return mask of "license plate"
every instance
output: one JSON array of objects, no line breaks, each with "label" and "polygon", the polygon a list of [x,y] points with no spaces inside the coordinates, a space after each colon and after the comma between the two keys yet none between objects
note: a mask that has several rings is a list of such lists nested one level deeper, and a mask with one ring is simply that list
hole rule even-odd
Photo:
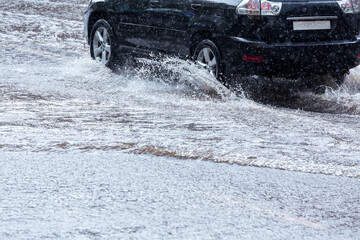
[{"label": "license plate", "polygon": [[330,30],[331,28],[331,23],[329,20],[326,20],[322,21],[294,21],[293,24],[293,30],[297,31],[298,30]]}]

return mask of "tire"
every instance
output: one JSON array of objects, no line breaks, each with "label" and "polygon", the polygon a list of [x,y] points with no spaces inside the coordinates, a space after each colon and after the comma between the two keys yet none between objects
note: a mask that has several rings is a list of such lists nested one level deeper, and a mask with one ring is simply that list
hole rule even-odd
[{"label": "tire", "polygon": [[99,62],[106,66],[106,67],[113,68],[116,62],[116,52],[117,48],[116,39],[112,29],[109,23],[105,20],[101,19],[95,23],[91,32],[90,45],[90,53],[92,58],[98,62]]},{"label": "tire", "polygon": [[223,83],[225,78],[224,72],[224,68],[222,63],[222,59],[219,51],[215,43],[210,40],[207,39],[200,42],[197,46],[194,52],[193,59],[197,64],[204,68],[208,70],[210,74]]}]

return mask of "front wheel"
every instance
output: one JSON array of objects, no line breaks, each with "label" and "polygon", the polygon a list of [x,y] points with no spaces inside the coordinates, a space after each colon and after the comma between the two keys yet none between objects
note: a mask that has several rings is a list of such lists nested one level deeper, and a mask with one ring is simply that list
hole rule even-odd
[{"label": "front wheel", "polygon": [[115,57],[116,43],[114,34],[111,27],[107,21],[101,19],[96,22],[92,30],[91,34],[90,49],[91,57],[100,63],[108,67],[112,67],[115,62]]}]

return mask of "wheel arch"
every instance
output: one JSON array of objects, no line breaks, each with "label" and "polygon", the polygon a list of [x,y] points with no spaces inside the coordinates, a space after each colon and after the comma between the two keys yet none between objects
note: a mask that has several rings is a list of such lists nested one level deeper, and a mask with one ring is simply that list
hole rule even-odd
[{"label": "wheel arch", "polygon": [[98,20],[103,19],[109,22],[109,16],[107,12],[102,10],[97,10],[92,12],[89,18],[87,30],[89,34],[88,33],[89,39],[90,41],[91,39],[91,34],[93,27]]},{"label": "wheel arch", "polygon": [[190,57],[192,58],[194,54],[196,48],[199,43],[203,40],[204,40],[208,39],[213,41],[213,35],[209,30],[201,29],[203,30],[199,30],[193,33],[191,37],[190,50]]},{"label": "wheel arch", "polygon": [[193,33],[191,38],[190,49],[189,54],[190,52],[190,56],[192,59],[196,49],[196,48],[199,43],[204,40],[209,40],[213,42],[217,48],[219,52],[221,58],[222,60],[224,56],[223,51],[221,44],[221,37],[217,34],[207,29],[202,29]]}]

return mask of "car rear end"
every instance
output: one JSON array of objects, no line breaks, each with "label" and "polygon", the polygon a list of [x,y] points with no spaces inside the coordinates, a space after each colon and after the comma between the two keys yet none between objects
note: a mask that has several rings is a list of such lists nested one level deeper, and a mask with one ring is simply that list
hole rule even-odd
[{"label": "car rear end", "polygon": [[236,71],[236,64],[242,64],[241,70],[243,73],[276,76],[295,76],[305,74],[332,74],[336,72],[345,72],[359,64],[360,52],[360,0],[274,0],[270,1],[260,0],[243,0],[236,9],[240,21],[244,22],[250,19],[257,27],[257,31],[251,36],[241,33],[246,32],[241,29],[238,35],[230,39],[231,47],[241,46],[242,50],[235,53],[237,60],[231,65],[232,70]]}]

